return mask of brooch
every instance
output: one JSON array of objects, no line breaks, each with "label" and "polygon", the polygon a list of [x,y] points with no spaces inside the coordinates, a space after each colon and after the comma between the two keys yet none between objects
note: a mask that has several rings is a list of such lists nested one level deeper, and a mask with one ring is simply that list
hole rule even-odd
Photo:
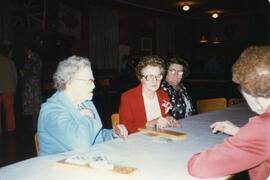
[{"label": "brooch", "polygon": [[165,114],[167,114],[172,108],[172,104],[170,102],[163,100],[162,106],[165,108]]}]

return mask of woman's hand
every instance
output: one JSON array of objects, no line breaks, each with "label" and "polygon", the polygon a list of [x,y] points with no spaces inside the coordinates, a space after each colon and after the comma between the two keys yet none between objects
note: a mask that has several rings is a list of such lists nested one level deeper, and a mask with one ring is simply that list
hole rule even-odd
[{"label": "woman's hand", "polygon": [[157,128],[165,128],[169,126],[168,123],[169,122],[165,119],[167,118],[159,117],[154,119],[150,121],[149,120],[146,124],[146,127]]},{"label": "woman's hand", "polygon": [[118,124],[114,126],[113,131],[113,135],[114,137],[118,137],[122,139],[126,140],[128,136],[128,132],[125,126],[126,125],[120,124]]},{"label": "woman's hand", "polygon": [[172,117],[170,116],[165,117],[167,118],[161,117],[159,117],[150,121],[149,120],[146,124],[146,127],[153,127],[160,128],[175,127],[181,127],[181,126],[180,122],[176,120]]},{"label": "woman's hand", "polygon": [[163,117],[160,117],[157,119],[156,128],[165,128],[170,127],[170,123],[171,122],[167,121],[167,119]]},{"label": "woman's hand", "polygon": [[181,123],[179,119],[178,122],[174,117],[170,116],[167,116],[166,119],[168,121],[169,125],[169,127],[175,127],[180,128],[181,127]]},{"label": "woman's hand", "polygon": [[217,122],[213,123],[210,127],[212,128],[212,132],[215,133],[220,132],[225,133],[229,135],[234,135],[239,131],[239,127],[235,126],[234,124],[229,121],[223,121],[221,122]]}]

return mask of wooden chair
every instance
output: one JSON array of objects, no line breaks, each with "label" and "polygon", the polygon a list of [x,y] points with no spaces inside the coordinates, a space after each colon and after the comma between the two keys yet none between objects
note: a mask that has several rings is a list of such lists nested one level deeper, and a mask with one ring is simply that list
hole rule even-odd
[{"label": "wooden chair", "polygon": [[113,127],[119,123],[119,114],[118,113],[114,113],[111,115],[112,127]]},{"label": "wooden chair", "polygon": [[245,101],[245,99],[243,98],[230,98],[228,102],[228,106],[236,105],[237,104],[246,102]]},{"label": "wooden chair", "polygon": [[212,99],[203,99],[197,100],[197,112],[199,113],[203,113],[216,110],[222,109],[227,107],[227,100],[224,98],[214,98]]},{"label": "wooden chair", "polygon": [[38,136],[37,131],[34,136],[35,146],[36,153],[38,156],[39,151],[39,147]]}]

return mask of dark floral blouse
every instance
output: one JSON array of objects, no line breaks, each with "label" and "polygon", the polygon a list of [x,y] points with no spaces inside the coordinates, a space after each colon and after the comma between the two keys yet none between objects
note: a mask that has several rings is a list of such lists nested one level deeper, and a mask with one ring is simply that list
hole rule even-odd
[{"label": "dark floral blouse", "polygon": [[180,84],[180,89],[178,90],[174,89],[168,82],[164,80],[161,84],[160,88],[165,91],[168,92],[169,97],[172,104],[172,109],[169,110],[170,115],[174,117],[177,120],[193,115],[195,113],[195,109],[193,105],[190,97],[188,94],[186,87],[181,83]]}]

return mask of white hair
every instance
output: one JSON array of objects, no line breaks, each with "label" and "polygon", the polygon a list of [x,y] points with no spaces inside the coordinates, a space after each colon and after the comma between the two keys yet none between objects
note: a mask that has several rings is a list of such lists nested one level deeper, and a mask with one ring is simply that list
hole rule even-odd
[{"label": "white hair", "polygon": [[73,55],[74,56],[69,57],[66,59],[60,62],[59,63],[56,71],[53,76],[54,86],[57,90],[64,90],[67,82],[69,82],[78,71],[84,68],[89,67],[91,70],[91,64],[88,58],[84,57],[81,57]]}]

